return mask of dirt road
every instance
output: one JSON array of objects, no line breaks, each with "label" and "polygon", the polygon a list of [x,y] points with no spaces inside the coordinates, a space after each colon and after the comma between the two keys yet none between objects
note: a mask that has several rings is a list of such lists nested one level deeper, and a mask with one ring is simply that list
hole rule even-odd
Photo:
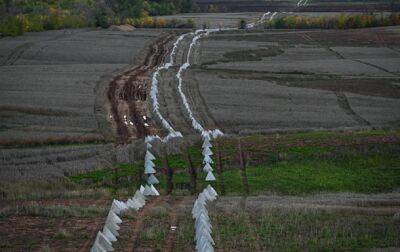
[{"label": "dirt road", "polygon": [[157,66],[161,64],[169,54],[170,48],[170,42],[174,40],[175,34],[164,34],[151,45],[145,58],[142,64],[134,67],[115,77],[111,82],[107,92],[109,111],[109,118],[116,130],[117,140],[120,143],[128,143],[133,139],[143,138],[147,135],[157,134],[157,129],[151,118],[151,110],[148,101],[151,82],[151,74]]}]

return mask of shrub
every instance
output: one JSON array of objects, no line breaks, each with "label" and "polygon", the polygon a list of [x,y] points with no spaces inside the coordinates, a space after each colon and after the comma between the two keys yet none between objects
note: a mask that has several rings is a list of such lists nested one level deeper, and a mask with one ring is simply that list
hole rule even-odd
[{"label": "shrub", "polygon": [[155,26],[155,27],[160,28],[166,27],[167,25],[167,21],[163,18],[158,18],[154,20]]},{"label": "shrub", "polygon": [[392,13],[391,15],[378,17],[372,14],[352,15],[342,15],[334,17],[328,17],[324,16],[320,17],[291,16],[286,16],[278,18],[274,20],[270,20],[265,23],[265,28],[286,29],[310,29],[314,28],[333,29],[344,29],[361,28],[382,26],[399,25],[400,23],[400,14],[396,14]]},{"label": "shrub", "polygon": [[94,10],[94,17],[95,25],[99,27],[106,28],[110,27],[109,26],[108,20],[107,17],[107,12],[105,8],[106,7],[100,6]]},{"label": "shrub", "polygon": [[1,19],[0,22],[0,32],[1,36],[15,36],[22,35],[24,31],[24,25],[23,21],[19,18],[15,16],[8,16],[6,17]]},{"label": "shrub", "polygon": [[245,29],[246,27],[246,23],[245,19],[241,19],[239,22],[239,29]]},{"label": "shrub", "polygon": [[43,16],[39,15],[29,14],[22,17],[22,18],[24,22],[24,31],[26,31],[39,32],[44,30],[44,23]]},{"label": "shrub", "polygon": [[10,1],[12,12],[18,14],[6,16],[2,14],[6,12],[1,0],[0,1],[0,36],[15,36],[20,35],[27,31],[32,31],[36,32],[46,30],[50,30],[68,28],[76,28],[92,26],[107,28],[111,25],[129,24],[139,27],[154,28],[152,27],[194,28],[194,21],[188,18],[187,22],[174,20],[170,21],[158,18],[154,19],[148,15],[159,15],[172,14],[191,10],[192,6],[191,0],[176,0],[172,1],[164,0],[153,1],[147,0],[117,1],[107,1],[113,4],[106,5],[103,1],[81,0],[46,1],[42,0],[28,1]]},{"label": "shrub", "polygon": [[192,18],[188,18],[186,21],[186,28],[194,28],[195,24],[194,20]]}]

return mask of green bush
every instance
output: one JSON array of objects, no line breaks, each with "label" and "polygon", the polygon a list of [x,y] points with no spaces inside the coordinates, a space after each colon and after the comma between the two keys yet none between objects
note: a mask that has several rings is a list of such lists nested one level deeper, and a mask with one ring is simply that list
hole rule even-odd
[{"label": "green bush", "polygon": [[13,16],[8,16],[6,17],[1,19],[0,22],[0,32],[1,36],[15,36],[22,35],[24,31],[24,26],[23,22],[20,18]]},{"label": "green bush", "polygon": [[286,16],[282,17],[272,20],[267,21],[265,24],[265,28],[286,29],[311,29],[315,28],[330,29],[347,29],[362,28],[383,26],[400,25],[400,14],[394,13],[388,16],[378,16],[371,14],[353,15],[327,16],[316,17],[296,16]]},{"label": "green bush", "polygon": [[245,19],[241,19],[239,22],[239,29],[245,29],[246,27],[246,23]]},{"label": "green bush", "polygon": [[29,14],[25,16],[25,24],[24,31],[28,31],[37,32],[44,31],[44,24],[43,20],[41,16]]},{"label": "green bush", "polygon": [[[37,32],[45,30],[51,30],[69,28],[76,28],[93,26],[107,28],[111,25],[119,25],[123,23],[131,24],[138,27],[155,28],[163,27],[180,28],[194,28],[194,20],[180,21],[175,20],[169,21],[162,19],[154,19],[149,16],[172,14],[191,11],[192,5],[192,0],[159,0],[155,1],[149,0],[109,0],[106,5],[103,1],[83,0],[62,0],[56,1],[52,0],[8,1],[12,5],[5,9],[5,2],[0,0],[0,32],[1,36],[17,36],[29,31]],[[14,14],[5,16],[10,8]],[[124,21],[129,19],[129,23]]]}]

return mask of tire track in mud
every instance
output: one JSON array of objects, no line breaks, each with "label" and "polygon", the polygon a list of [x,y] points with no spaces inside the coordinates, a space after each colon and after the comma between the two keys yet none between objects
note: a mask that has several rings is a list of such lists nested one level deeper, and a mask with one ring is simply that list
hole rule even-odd
[{"label": "tire track in mud", "polygon": [[90,239],[86,239],[88,240],[78,249],[78,252],[84,252],[89,251],[94,240],[97,234],[97,230],[101,229],[103,225],[103,220],[98,219],[94,221],[95,222],[91,224],[90,232],[91,236]]},{"label": "tire track in mud", "polygon": [[[339,107],[341,108],[343,112],[350,116],[351,118],[362,126],[371,126],[371,123],[361,116],[356,113],[351,106],[344,92],[340,91],[336,91],[334,92],[333,92],[337,98],[337,102]],[[324,48],[336,56],[336,58],[341,59],[347,59],[340,53],[334,50],[330,47],[329,46],[325,46],[317,41],[316,41],[308,35],[306,34],[300,34],[300,36],[308,42],[313,42],[317,43],[320,47]],[[350,59],[353,61],[359,62],[358,60]],[[361,62],[359,63],[363,63],[365,62]]]},{"label": "tire track in mud", "polygon": [[377,69],[387,73],[392,74],[390,75],[400,76],[400,74],[392,72],[380,66],[364,61],[363,61],[359,59],[353,59],[351,60],[368,66],[369,66]]},{"label": "tire track in mud", "polygon": [[124,251],[137,251],[136,249],[138,248],[139,244],[139,236],[140,232],[143,228],[143,220],[145,216],[149,215],[149,211],[155,206],[159,204],[164,203],[167,201],[167,197],[158,196],[150,202],[149,202],[145,205],[143,209],[138,212],[137,211],[136,220],[134,225],[132,228],[132,234],[128,235],[130,236],[129,241],[128,243],[124,245]]},{"label": "tire track in mud", "polygon": [[357,122],[363,126],[370,126],[371,124],[371,123],[359,115],[352,109],[346,96],[343,92],[334,92],[337,98],[338,104],[341,109],[348,115],[350,116]]},{"label": "tire track in mud", "polygon": [[14,48],[11,52],[3,61],[0,65],[2,66],[13,65],[23,54],[23,53],[34,45],[34,43],[30,42],[28,42]]},{"label": "tire track in mud", "polygon": [[194,112],[195,111],[196,111],[197,117],[206,125],[210,128],[220,128],[212,114],[210,109],[205,100],[200,90],[199,82],[196,78],[196,72],[194,71],[195,72],[190,72],[186,75],[188,75],[192,77],[190,81],[188,82],[186,90],[186,94],[188,98],[188,101],[192,104]]},{"label": "tire track in mud", "polygon": [[[384,72],[391,74],[391,75],[400,76],[400,74],[392,72],[382,67],[365,61],[358,59],[350,59],[349,60],[356,62],[372,67]],[[331,53],[335,54],[338,59],[349,59],[347,58],[345,57],[340,53],[334,50],[330,47],[326,47],[328,51],[333,52]]]},{"label": "tire track in mud", "polygon": [[162,74],[164,81],[163,85],[160,85],[159,101],[163,100],[162,101],[164,105],[161,109],[165,116],[172,124],[177,129],[185,135],[193,133],[193,131],[188,120],[186,120],[185,112],[183,109],[183,104],[181,104],[180,99],[177,88],[175,78],[175,72],[166,72]]},{"label": "tire track in mud", "polygon": [[[197,70],[187,71],[183,77],[190,80],[186,80],[186,84],[183,88],[183,91],[185,94],[194,114],[194,117],[201,122],[201,124],[206,126],[209,128],[215,128],[216,123],[210,112],[204,99],[200,91],[199,87],[199,83],[195,77],[195,71]],[[198,56],[199,58],[201,54],[201,48],[202,47],[198,46],[193,49],[191,57],[194,65]],[[184,58],[182,62],[186,62]],[[192,128],[192,127],[189,123],[189,127]],[[179,97],[180,101],[182,99]],[[189,50],[185,50],[186,52]]]},{"label": "tire track in mud", "polygon": [[[174,251],[176,245],[176,241],[177,229],[179,228],[178,215],[178,210],[180,210],[185,203],[186,203],[187,199],[186,197],[182,197],[177,200],[174,201],[172,207],[171,205],[171,210],[169,213],[169,219],[170,227],[169,231],[165,240],[165,243],[162,251],[167,251],[171,252]],[[174,230],[173,227],[177,227]]]},{"label": "tire track in mud", "polygon": [[[33,42],[28,42],[14,48],[11,52],[0,64],[0,66],[14,65],[16,61],[18,61],[26,51],[33,47],[36,44]],[[65,38],[71,36],[72,36],[85,31],[77,31],[79,32],[64,30],[62,34],[57,35],[49,39],[45,40],[41,40],[40,42],[50,42]],[[38,50],[34,57],[36,57],[38,53],[48,46],[49,45],[45,45]]]},{"label": "tire track in mud", "polygon": [[168,46],[174,37],[174,34],[168,34],[163,36],[150,46],[149,51],[141,65],[134,67],[115,77],[110,83],[106,94],[108,101],[109,118],[115,128],[117,137],[117,142],[121,144],[129,143],[134,138],[144,138],[145,136],[154,134],[158,131],[155,125],[151,125],[147,118],[150,118],[150,109],[148,104],[149,92],[151,84],[151,74],[154,69],[163,62],[168,55],[170,49]]}]

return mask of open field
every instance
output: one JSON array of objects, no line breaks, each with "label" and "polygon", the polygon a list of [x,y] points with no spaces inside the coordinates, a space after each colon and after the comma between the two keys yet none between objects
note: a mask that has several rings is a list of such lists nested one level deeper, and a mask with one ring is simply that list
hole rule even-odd
[{"label": "open field", "polygon": [[195,13],[179,14],[168,16],[164,16],[162,17],[168,20],[175,19],[182,20],[191,19],[195,22],[196,28],[203,28],[204,25],[209,28],[219,28],[226,27],[237,28],[240,20],[243,19],[248,23],[257,21],[263,13],[259,12],[243,12],[241,13]]},{"label": "open field", "polygon": [[[184,87],[197,116],[210,128],[217,126],[227,133],[242,134],[294,130],[309,130],[381,127],[398,125],[400,117],[399,85],[400,81],[400,30],[396,27],[339,31],[284,31],[226,32],[212,35],[203,40],[195,52],[194,61],[196,65],[191,68],[186,76],[188,84]],[[168,112],[178,110],[172,102],[165,105]],[[176,121],[171,117],[174,126],[183,123]]]},{"label": "open field", "polygon": [[[208,205],[216,251],[324,251],[328,248],[337,251],[400,250],[400,27],[349,30],[229,30],[212,33],[199,39],[191,54],[189,49],[195,35],[188,30],[136,29],[132,32],[88,29],[32,33],[20,37],[0,39],[0,251],[89,251],[98,231],[102,229],[113,199],[127,201],[146,180],[143,171],[145,150],[149,148],[156,157],[154,161],[161,197],[148,197],[145,207],[138,211],[130,210],[122,214],[118,241],[112,244],[116,251],[195,251],[194,236],[194,222],[190,213],[198,193],[211,183],[221,197]],[[194,129],[177,83],[183,83],[182,87],[194,116],[205,129],[221,129],[226,135],[212,140],[213,164],[216,181],[206,182],[202,171],[204,155],[199,133]],[[178,14],[167,18],[194,19],[198,27],[235,27],[242,17],[252,23],[261,13]],[[160,113],[185,137],[163,143],[155,139],[150,148],[143,143],[143,137],[155,134],[165,136],[169,130],[162,127],[149,96],[154,73],[163,63],[174,61],[172,65],[159,71],[157,95]],[[189,56],[192,65],[183,72],[183,82],[177,76]],[[182,33],[187,33],[176,47],[171,47]],[[172,192],[168,195],[168,182],[172,183]],[[172,61],[168,56],[175,51]]]},{"label": "open field", "polygon": [[[382,194],[373,196],[358,194],[322,194],[309,197],[258,196],[245,198],[237,197],[224,197],[210,207],[210,216],[215,230],[213,234],[216,244],[216,251],[236,250],[241,251],[277,249],[281,251],[298,250],[309,248],[320,250],[328,247],[340,250],[366,250],[370,248],[390,248],[394,251],[400,246],[398,236],[400,235],[398,214],[400,198],[398,194]],[[72,201],[68,206],[58,203],[51,203],[54,207],[41,207],[47,209],[47,215],[35,214],[35,206],[26,207],[17,215],[0,218],[1,227],[14,226],[11,233],[4,229],[0,229],[1,236],[0,247],[3,251],[30,250],[87,251],[96,231],[103,225],[104,215],[104,204],[100,201],[91,201],[90,206],[81,202],[78,208]],[[126,216],[120,230],[121,235],[114,247],[120,251],[129,251],[133,249],[141,251],[156,250],[167,251],[194,251],[193,242],[193,223],[190,213],[194,198],[180,196],[174,197],[162,196],[156,200],[157,206],[145,209],[140,222],[134,214]],[[177,231],[173,236],[174,242],[172,249],[169,245],[172,212],[176,219]],[[136,236],[132,227],[140,228],[141,232]]]},{"label": "open field", "polygon": [[400,2],[397,0],[393,1],[389,0],[352,0],[348,1],[338,0],[316,0],[300,1],[304,4],[298,4],[299,0],[221,0],[195,0],[194,2],[197,7],[197,11],[208,12],[211,10],[211,12],[261,12],[274,11],[283,12],[294,11],[315,12],[319,12],[323,11],[328,12],[338,12],[342,11],[361,12],[384,11],[400,11]]},{"label": "open field", "polygon": [[[4,142],[13,140],[28,139],[41,139],[51,137],[74,136],[96,137],[103,138],[95,114],[101,112],[103,104],[96,104],[96,96],[102,97],[103,86],[106,85],[112,74],[125,68],[138,56],[148,43],[157,37],[161,32],[156,30],[146,30],[138,31],[133,34],[129,33],[110,31],[82,30],[69,30],[67,31],[59,31],[27,34],[17,38],[5,38],[0,41],[1,59],[2,65],[0,69],[2,78],[0,84],[1,89],[0,108],[2,119],[0,138]],[[104,113],[98,117],[105,117]]]},{"label": "open field", "polygon": [[[209,209],[214,231],[217,251],[235,250],[240,251],[276,249],[280,251],[297,250],[308,248],[319,250],[328,246],[339,250],[381,248],[393,248],[395,252],[400,245],[398,224],[400,208],[399,132],[388,130],[350,133],[326,132],[297,133],[272,136],[251,136],[242,138],[243,148],[249,158],[247,173],[250,189],[250,196],[244,194],[238,168],[236,141],[230,138],[222,139],[218,145],[223,154],[224,180],[226,196],[221,196]],[[126,200],[142,181],[138,180],[137,174],[142,166],[142,161],[131,164],[122,164],[115,173],[109,169],[83,173],[55,183],[47,182],[1,184],[0,225],[0,249],[5,250],[30,250],[86,251],[93,241],[96,231],[102,227],[110,202],[114,198]],[[185,188],[181,189],[180,185],[189,183],[183,155],[169,155],[170,164],[175,168],[173,195],[152,198],[143,210],[123,216],[119,239],[115,246],[118,251],[146,250],[193,251],[193,221],[189,215],[195,198]],[[196,142],[190,150],[195,166],[200,168],[201,159],[200,142]],[[163,195],[166,182],[161,161],[157,158],[156,163],[161,184],[157,186]],[[204,187],[204,176],[198,176],[198,190]],[[217,181],[213,186],[220,192],[222,178],[218,177]],[[176,233],[170,231],[170,225],[178,226]],[[10,225],[16,228],[4,229]]]},{"label": "open field", "polygon": [[154,29],[150,30],[142,29],[133,33],[114,31],[81,29],[83,30],[68,30],[31,33],[15,38],[5,38],[0,40],[0,122],[1,167],[0,180],[10,180],[52,178],[57,178],[83,170],[106,166],[112,163],[112,145],[103,144],[113,139],[112,127],[108,121],[105,92],[113,75],[140,61],[146,53],[146,47],[154,41],[163,31]]}]

